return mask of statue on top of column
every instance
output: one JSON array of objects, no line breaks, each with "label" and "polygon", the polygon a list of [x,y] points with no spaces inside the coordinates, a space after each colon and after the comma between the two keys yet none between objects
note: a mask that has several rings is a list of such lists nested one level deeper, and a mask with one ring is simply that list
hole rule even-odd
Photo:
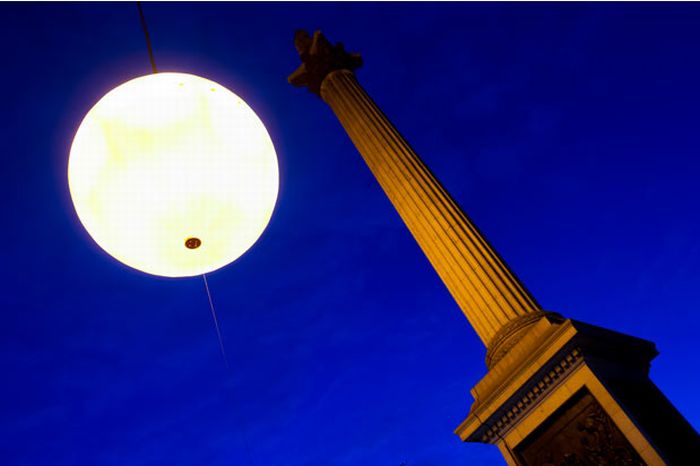
[{"label": "statue on top of column", "polygon": [[321,84],[327,75],[334,71],[344,69],[353,71],[362,65],[362,59],[359,53],[348,53],[341,42],[333,46],[320,31],[316,31],[312,37],[305,30],[298,30],[295,34],[294,44],[303,63],[288,77],[288,82],[297,87],[306,87],[313,93],[320,96],[320,90]]}]

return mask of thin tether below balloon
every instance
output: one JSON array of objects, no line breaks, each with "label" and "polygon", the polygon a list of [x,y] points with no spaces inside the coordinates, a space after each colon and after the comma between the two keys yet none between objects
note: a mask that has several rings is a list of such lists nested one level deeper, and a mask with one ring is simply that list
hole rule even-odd
[{"label": "thin tether below balloon", "polygon": [[[206,274],[202,275],[204,281],[212,316],[214,322],[220,350],[225,364],[232,380],[233,377],[233,372],[231,367],[229,364],[222,337],[220,330],[218,318],[216,313],[207,279]],[[241,423],[241,434],[248,465],[254,464],[257,465],[258,463],[253,461],[253,459],[248,438],[247,430],[244,423]],[[231,388],[233,390],[233,384]]]},{"label": "thin tether below balloon", "polygon": [[220,350],[225,363],[227,368],[231,370],[225,350],[221,333],[218,319],[213,302],[207,279],[206,274],[201,275],[203,278],[212,316],[215,326],[216,333],[218,338]]}]

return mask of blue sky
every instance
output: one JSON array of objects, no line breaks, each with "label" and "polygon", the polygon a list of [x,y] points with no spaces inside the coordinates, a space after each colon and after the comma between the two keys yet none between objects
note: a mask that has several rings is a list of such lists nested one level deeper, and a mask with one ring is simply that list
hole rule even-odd
[{"label": "blue sky", "polygon": [[84,114],[108,89],[151,70],[134,3],[82,4],[3,4],[0,8],[2,170],[0,188],[3,204],[0,295],[0,463],[12,465],[400,465],[503,465],[495,447],[462,443],[452,432],[469,411],[471,386],[485,373],[484,348],[410,236],[330,110],[317,97],[288,85],[285,77],[299,65],[292,38],[296,28],[319,29],[365,58],[357,77],[546,309],[577,319],[652,340],[662,353],[652,364],[651,377],[694,426],[699,426],[697,336],[700,323],[699,110],[700,98],[700,7],[693,4],[294,4],[144,4],[159,69],[189,72],[218,81],[244,98],[266,123],[277,149],[281,168],[281,194],[271,223],[259,242],[238,261],[208,276],[233,371],[227,371],[220,357],[202,279],[162,279],[129,269],[102,252],[81,227],[68,196],[66,168],[70,142]]}]

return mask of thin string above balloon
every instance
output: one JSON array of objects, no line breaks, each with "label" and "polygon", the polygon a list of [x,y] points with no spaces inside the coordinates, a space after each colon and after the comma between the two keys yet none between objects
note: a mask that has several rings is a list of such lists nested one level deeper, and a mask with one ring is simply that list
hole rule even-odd
[{"label": "thin string above balloon", "polygon": [[153,51],[150,36],[145,18],[140,1],[137,1],[136,3],[138,10],[141,24],[144,34],[147,47],[152,70],[154,74],[158,72],[157,69]]}]

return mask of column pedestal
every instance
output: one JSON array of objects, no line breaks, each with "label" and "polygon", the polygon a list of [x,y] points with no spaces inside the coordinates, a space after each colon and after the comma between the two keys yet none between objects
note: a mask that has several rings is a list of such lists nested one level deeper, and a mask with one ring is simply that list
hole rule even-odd
[{"label": "column pedestal", "polygon": [[695,431],[648,377],[650,362],[658,354],[654,343],[569,319],[554,323],[541,318],[471,390],[474,401],[468,417],[455,431],[463,441],[496,444],[510,465],[532,466],[625,465],[691,465],[700,457],[700,441]]}]

